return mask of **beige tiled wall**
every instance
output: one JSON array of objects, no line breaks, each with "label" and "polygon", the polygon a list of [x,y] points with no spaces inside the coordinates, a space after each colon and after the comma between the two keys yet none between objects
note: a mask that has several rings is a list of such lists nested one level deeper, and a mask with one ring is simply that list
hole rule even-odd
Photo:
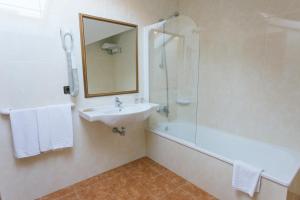
[{"label": "beige tiled wall", "polygon": [[[11,3],[12,1],[0,1],[0,64],[0,108],[10,107],[15,108],[33,107],[51,104],[60,104],[72,101],[76,104],[77,108],[107,104],[113,104],[114,97],[106,97],[85,99],[83,93],[83,87],[80,46],[78,12],[139,24],[140,63],[142,63],[142,26],[156,22],[159,18],[168,16],[177,9],[177,1],[171,0],[45,0],[40,1],[46,3],[44,7],[40,7],[39,1],[25,1],[36,3],[40,9],[34,16],[13,6],[9,9],[1,4],[4,2]],[[135,159],[145,155],[145,141],[143,123],[128,127],[127,135],[123,138],[113,134],[109,128],[100,123],[91,123],[81,119],[76,108],[73,113],[75,136],[75,146],[70,150],[54,152],[23,160],[14,160],[9,118],[0,116],[0,190],[3,200],[31,200],[57,190],[61,188]],[[62,87],[68,84],[66,58],[61,45],[59,31],[60,27],[72,30],[75,42],[75,65],[79,67],[80,93],[76,99],[63,94]],[[134,95],[122,95],[120,99],[126,103],[134,102]],[[23,4],[23,1],[13,1],[14,2]],[[139,72],[142,73],[142,65]],[[141,80],[141,89],[143,84]]]},{"label": "beige tiled wall", "polygon": [[227,132],[287,147],[300,152],[300,89],[300,55],[300,1],[294,0],[258,0],[244,1],[234,0],[230,1],[224,0],[183,0],[179,2],[180,12],[190,17],[196,22],[200,29],[200,68],[198,123],[209,127],[221,129]]}]

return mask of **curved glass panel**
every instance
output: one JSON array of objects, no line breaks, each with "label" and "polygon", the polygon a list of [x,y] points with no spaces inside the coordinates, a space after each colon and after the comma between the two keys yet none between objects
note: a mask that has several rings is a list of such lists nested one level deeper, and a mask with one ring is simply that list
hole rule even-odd
[{"label": "curved glass panel", "polygon": [[196,139],[197,105],[198,63],[199,65],[199,33],[196,25],[190,18],[183,16],[178,16],[161,23],[157,28],[153,28],[149,35],[149,51],[150,61],[149,72],[150,102],[159,104],[160,106],[157,113],[152,116],[150,120],[150,128],[171,135],[189,142],[195,143]]}]

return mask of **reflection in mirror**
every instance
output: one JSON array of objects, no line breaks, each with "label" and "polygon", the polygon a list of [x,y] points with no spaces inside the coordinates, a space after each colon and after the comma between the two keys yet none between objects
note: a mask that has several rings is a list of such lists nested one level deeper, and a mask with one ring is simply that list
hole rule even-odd
[{"label": "reflection in mirror", "polygon": [[83,64],[85,92],[86,97],[104,96],[121,94],[136,93],[138,92],[138,69],[137,38],[137,25],[106,19],[96,17],[82,14],[80,14],[81,36]]}]

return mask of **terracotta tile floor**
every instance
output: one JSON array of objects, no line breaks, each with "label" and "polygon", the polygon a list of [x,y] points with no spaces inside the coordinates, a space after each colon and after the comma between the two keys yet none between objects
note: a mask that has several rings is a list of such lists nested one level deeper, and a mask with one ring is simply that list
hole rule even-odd
[{"label": "terracotta tile floor", "polygon": [[300,200],[300,196],[290,192],[288,192],[288,195],[287,200]]},{"label": "terracotta tile floor", "polygon": [[39,200],[217,200],[214,197],[165,168],[150,159],[145,157],[120,167],[88,179],[43,197]]}]

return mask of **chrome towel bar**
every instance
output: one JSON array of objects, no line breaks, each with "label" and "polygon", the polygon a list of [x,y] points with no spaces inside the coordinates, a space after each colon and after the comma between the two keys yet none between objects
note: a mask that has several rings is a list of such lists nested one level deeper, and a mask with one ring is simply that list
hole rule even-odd
[{"label": "chrome towel bar", "polygon": [[[12,108],[3,108],[1,109],[0,110],[0,114],[3,115],[9,115],[12,109],[13,110]],[[72,103],[70,104],[73,109],[75,106],[75,105],[76,104]]]}]

